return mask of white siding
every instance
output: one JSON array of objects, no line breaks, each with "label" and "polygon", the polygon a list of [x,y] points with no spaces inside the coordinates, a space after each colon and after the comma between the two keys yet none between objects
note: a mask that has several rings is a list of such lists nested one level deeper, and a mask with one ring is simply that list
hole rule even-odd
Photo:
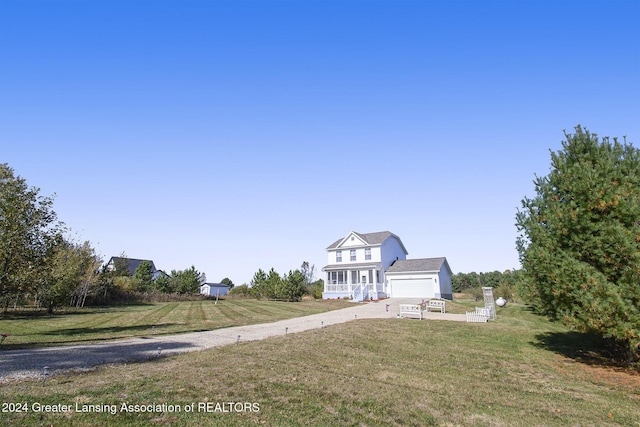
[{"label": "white siding", "polygon": [[[336,252],[339,252],[336,250],[329,250],[328,253],[328,263],[326,264],[334,264],[338,263],[336,260]],[[344,262],[345,256],[345,252],[343,249],[342,254],[342,262]],[[348,255],[348,250],[347,252],[347,257]]]},{"label": "white siding", "polygon": [[[397,239],[393,237],[389,237],[389,238],[385,240],[380,248],[381,253],[381,257],[380,259],[383,273],[396,259],[402,260],[406,260],[406,255],[400,244]],[[384,277],[380,279],[384,284]]]},{"label": "white siding", "polygon": [[341,247],[345,247],[362,246],[367,244],[361,240],[359,237],[354,235],[355,234],[351,233],[350,234],[345,241]]},{"label": "white siding", "polygon": [[[341,249],[342,255],[342,261],[337,263],[336,258],[336,253],[338,250],[331,249],[333,250],[328,251],[328,255],[327,264],[343,264],[345,265],[357,263],[380,262],[381,260],[381,252],[380,247],[372,247],[366,246],[371,249],[371,259],[366,261],[365,256],[365,251],[366,247],[357,247],[345,248]],[[351,253],[352,249],[356,251],[356,260],[351,262]],[[395,256],[393,258],[395,261]]]},{"label": "white siding", "polygon": [[229,288],[227,287],[211,286],[207,285],[202,285],[200,288],[200,293],[209,296],[223,296],[228,294],[228,292]]},{"label": "white siding", "polygon": [[372,247],[371,250],[371,262],[381,262],[381,249],[378,245],[378,247]]}]

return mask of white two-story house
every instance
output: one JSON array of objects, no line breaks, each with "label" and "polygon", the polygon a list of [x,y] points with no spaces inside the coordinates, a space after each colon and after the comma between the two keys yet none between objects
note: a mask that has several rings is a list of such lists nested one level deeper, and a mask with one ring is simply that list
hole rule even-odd
[{"label": "white two-story house", "polygon": [[326,248],[329,262],[322,270],[324,274],[324,287],[323,298],[327,299],[349,297],[356,301],[389,297],[434,298],[452,298],[451,281],[451,271],[445,258],[430,258],[406,260],[408,253],[401,240],[398,236],[388,231],[362,234],[352,231]]},{"label": "white two-story house", "polygon": [[405,260],[408,253],[399,237],[389,231],[363,234],[353,231],[335,242],[327,248],[328,258],[328,264],[322,269],[325,273],[323,299],[334,298],[351,297],[355,299],[370,298],[376,299],[385,297],[385,272],[392,263],[397,260]]}]

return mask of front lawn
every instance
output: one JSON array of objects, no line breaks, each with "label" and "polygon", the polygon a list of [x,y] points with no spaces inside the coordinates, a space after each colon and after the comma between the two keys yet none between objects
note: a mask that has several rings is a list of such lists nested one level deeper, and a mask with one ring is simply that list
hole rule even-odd
[{"label": "front lawn", "polygon": [[292,303],[246,299],[227,299],[218,301],[208,300],[169,302],[60,311],[49,316],[45,311],[36,312],[27,311],[0,315],[0,334],[9,334],[4,343],[0,345],[0,351],[35,346],[75,344],[147,336],[154,334],[171,334],[218,329],[227,327],[269,322],[290,318],[314,314],[351,306],[349,302],[337,300],[330,301],[312,300]]},{"label": "front lawn", "polygon": [[[532,314],[524,307],[512,304],[498,312],[498,320],[485,324],[407,319],[363,319],[300,333],[232,345],[143,363],[100,367],[90,372],[65,374],[49,378],[45,386],[37,380],[14,381],[2,385],[5,402],[24,403],[27,411],[1,414],[6,424],[31,426],[150,425],[244,426],[248,425],[291,426],[640,426],[640,376],[627,369],[593,364],[605,350],[595,341],[589,341],[587,347],[568,330]],[[66,403],[74,409],[59,413],[52,411]],[[142,412],[141,408],[159,410],[155,412]],[[84,404],[93,411],[81,412]],[[42,405],[53,405],[43,412]]]}]

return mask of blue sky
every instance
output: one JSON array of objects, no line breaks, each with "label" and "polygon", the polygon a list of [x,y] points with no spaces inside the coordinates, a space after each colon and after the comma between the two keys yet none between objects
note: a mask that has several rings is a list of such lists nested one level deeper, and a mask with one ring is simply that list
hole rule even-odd
[{"label": "blue sky", "polygon": [[533,195],[533,176],[549,172],[549,150],[559,150],[564,132],[580,124],[601,135],[625,136],[636,145],[640,142],[640,2],[636,1],[146,1],[64,1],[0,0],[0,158],[45,195],[57,194],[54,209],[79,240],[90,240],[105,260],[124,251],[129,257],[153,259],[157,267],[169,271],[194,265],[213,282],[228,277],[238,284],[249,281],[258,267],[286,272],[309,260],[319,270],[326,262],[325,247],[352,230],[366,232],[389,230],[401,237],[412,258],[446,256],[454,272],[518,269],[514,218],[523,196]]}]

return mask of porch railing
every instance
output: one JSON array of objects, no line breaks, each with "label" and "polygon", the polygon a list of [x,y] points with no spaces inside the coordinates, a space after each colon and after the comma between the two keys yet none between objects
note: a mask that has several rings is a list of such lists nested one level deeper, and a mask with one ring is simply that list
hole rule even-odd
[{"label": "porch railing", "polygon": [[352,296],[353,301],[361,302],[369,299],[369,285],[365,283],[362,283],[354,289],[353,294],[353,298]]},{"label": "porch railing", "polygon": [[354,284],[326,284],[324,291],[327,292],[340,292],[349,293],[352,297],[357,288],[358,289],[362,290],[367,296],[375,292],[379,293],[383,292],[383,283],[372,284],[374,283],[356,283]]}]

